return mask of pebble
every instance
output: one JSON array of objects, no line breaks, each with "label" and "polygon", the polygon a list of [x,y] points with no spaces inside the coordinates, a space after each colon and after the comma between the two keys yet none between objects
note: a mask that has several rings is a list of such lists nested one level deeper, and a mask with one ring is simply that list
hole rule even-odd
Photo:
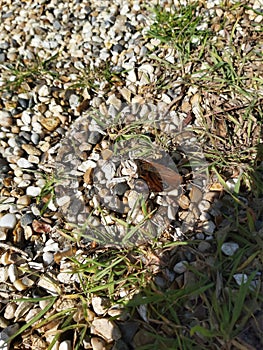
[{"label": "pebble", "polygon": [[33,186],[28,186],[26,190],[26,195],[32,197],[38,197],[36,196],[40,195],[41,191],[41,188]]},{"label": "pebble", "polygon": [[6,282],[8,278],[8,269],[5,267],[0,267],[0,283]]},{"label": "pebble", "polygon": [[62,341],[59,345],[59,350],[72,350],[72,348],[71,341],[67,340]]},{"label": "pebble", "polygon": [[106,348],[106,343],[103,339],[96,337],[92,337],[91,340],[92,349],[95,350],[105,350]]},{"label": "pebble", "polygon": [[201,212],[206,211],[208,211],[211,206],[211,203],[210,202],[206,200],[202,200],[198,205],[198,207]]},{"label": "pebble", "polygon": [[3,127],[7,127],[11,126],[13,121],[11,116],[8,112],[1,110],[0,111],[0,126]]},{"label": "pebble", "polygon": [[24,144],[21,146],[23,147],[21,148],[25,150],[27,154],[32,155],[40,156],[41,155],[41,151],[39,150],[35,147],[29,144]]},{"label": "pebble", "polygon": [[181,261],[176,264],[175,265],[173,269],[173,271],[180,274],[185,272],[187,270],[187,266],[188,262],[183,260],[184,261]]},{"label": "pebble", "polygon": [[102,318],[96,318],[98,319],[94,319],[91,325],[91,334],[99,335],[100,336],[104,339],[109,342],[115,340],[117,340],[121,338],[121,333],[119,329],[116,324],[112,321],[105,318],[101,319]]},{"label": "pebble", "polygon": [[15,334],[18,330],[20,326],[19,323],[15,323],[11,325],[10,325],[3,329],[0,333],[0,349],[3,350],[8,350],[10,349],[9,345],[8,338]]},{"label": "pebble", "polygon": [[13,303],[8,303],[10,304],[7,304],[4,314],[4,318],[10,320],[14,318],[15,316],[15,312],[17,308],[17,304]]},{"label": "pebble", "polygon": [[17,165],[21,168],[32,168],[33,166],[33,164],[28,161],[28,160],[24,158],[20,158],[19,160],[18,158]]},{"label": "pebble", "polygon": [[248,278],[248,276],[246,274],[242,273],[238,274],[233,275],[233,277],[238,285],[240,286],[245,283],[247,282]]},{"label": "pebble", "polygon": [[39,96],[44,97],[48,96],[49,94],[49,89],[47,85],[44,85],[40,87],[38,91]]},{"label": "pebble", "polygon": [[203,241],[199,243],[198,246],[198,250],[203,253],[210,250],[211,248],[211,247],[210,243],[206,241]]},{"label": "pebble", "polygon": [[49,276],[43,275],[42,275],[39,280],[37,284],[38,286],[43,288],[44,289],[49,293],[53,295],[57,295],[61,293],[60,289],[58,285],[58,282],[53,279],[48,277]]},{"label": "pebble", "polygon": [[225,242],[224,244],[223,242],[221,249],[224,254],[228,256],[233,256],[238,249],[239,249],[239,245],[237,243],[233,242]]},{"label": "pebble", "polygon": [[42,118],[40,119],[40,123],[43,127],[49,131],[53,131],[58,127],[60,123],[60,119],[57,117],[51,117],[49,118]]},{"label": "pebble", "polygon": [[213,234],[216,227],[216,226],[213,221],[206,221],[205,223],[204,221],[202,228],[204,233],[210,235],[212,235]]},{"label": "pebble", "polygon": [[16,226],[17,220],[16,216],[13,214],[10,213],[6,214],[0,218],[0,227],[11,229],[12,229]]},{"label": "pebble", "polygon": [[98,315],[102,315],[106,313],[109,306],[109,301],[107,299],[99,297],[93,297],[91,301],[94,312]]},{"label": "pebble", "polygon": [[21,209],[28,206],[31,202],[31,197],[27,195],[24,195],[18,198],[16,203],[19,210],[20,209]]}]

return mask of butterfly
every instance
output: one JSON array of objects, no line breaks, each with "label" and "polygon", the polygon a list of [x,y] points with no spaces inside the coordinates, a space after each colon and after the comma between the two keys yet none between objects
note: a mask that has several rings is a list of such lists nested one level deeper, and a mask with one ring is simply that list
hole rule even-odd
[{"label": "butterfly", "polygon": [[143,179],[147,184],[149,188],[152,192],[161,192],[164,190],[177,188],[182,182],[182,178],[177,172],[172,169],[161,164],[153,161],[147,161],[140,159],[134,159],[135,164],[137,165],[138,173],[139,177]]}]

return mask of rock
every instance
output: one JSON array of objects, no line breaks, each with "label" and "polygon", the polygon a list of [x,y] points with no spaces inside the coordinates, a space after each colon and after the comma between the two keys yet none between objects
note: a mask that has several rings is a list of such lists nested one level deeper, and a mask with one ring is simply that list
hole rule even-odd
[{"label": "rock", "polygon": [[16,303],[12,303],[12,302],[8,304],[7,304],[4,314],[4,318],[8,320],[10,320],[14,318],[15,316],[15,312],[17,308],[17,307]]},{"label": "rock", "polygon": [[24,196],[19,197],[16,204],[17,204],[18,209],[21,209],[25,207],[29,206],[29,205],[31,202],[31,197],[27,195],[22,195]]},{"label": "rock", "polygon": [[14,323],[14,324],[8,326],[4,329],[1,331],[0,336],[0,349],[3,350],[9,350],[9,344],[8,339],[17,332],[20,326],[18,323]]},{"label": "rock", "polygon": [[59,286],[57,281],[54,280],[48,276],[44,275],[42,275],[39,280],[37,284],[38,286],[43,288],[44,289],[49,293],[53,295],[57,295],[61,293]]},{"label": "rock", "polygon": [[49,95],[49,89],[47,85],[43,85],[39,88],[38,93],[38,95],[42,97],[45,97]]},{"label": "rock", "polygon": [[215,222],[209,221],[207,221],[203,223],[203,227],[202,228],[204,233],[205,233],[209,235],[213,234],[214,231],[216,227],[217,226],[213,223]]},{"label": "rock", "polygon": [[198,205],[198,207],[200,211],[200,212],[207,211],[210,209],[211,205],[209,201],[207,200],[202,200]]},{"label": "rock", "polygon": [[17,165],[21,168],[32,168],[33,166],[33,164],[28,161],[28,160],[24,158],[20,158],[19,160],[18,158]]},{"label": "rock", "polygon": [[15,215],[10,213],[6,214],[0,218],[0,227],[11,229],[12,229],[16,226],[17,220]]},{"label": "rock", "polygon": [[67,340],[63,341],[62,341],[59,346],[59,350],[72,350],[72,348],[71,341]]},{"label": "rock", "polygon": [[12,125],[12,118],[9,112],[1,110],[0,111],[0,127],[8,127]]},{"label": "rock", "polygon": [[40,156],[41,155],[41,151],[39,150],[35,147],[29,144],[24,144],[21,146],[23,147],[21,148],[25,150],[27,154],[32,155]]},{"label": "rock", "polygon": [[96,337],[92,337],[91,340],[92,349],[95,350],[106,350],[106,343],[103,339]]},{"label": "rock", "polygon": [[209,250],[211,247],[210,243],[206,241],[203,241],[199,243],[198,246],[198,250],[203,253],[207,251],[209,251]]},{"label": "rock", "polygon": [[29,196],[33,197],[37,197],[41,192],[41,188],[33,186],[29,186],[26,190],[26,194]]},{"label": "rock", "polygon": [[240,273],[241,274],[237,274],[233,275],[234,278],[237,284],[240,286],[245,283],[247,282],[248,278],[248,276],[246,274]]},{"label": "rock", "polygon": [[43,127],[49,131],[53,131],[58,127],[60,123],[60,119],[57,117],[50,117],[48,118],[42,118],[40,119],[40,123]]},{"label": "rock", "polygon": [[233,256],[238,249],[239,249],[239,245],[237,243],[233,242],[225,242],[224,244],[223,242],[221,249],[224,254],[228,256]]},{"label": "rock", "polygon": [[102,315],[106,313],[109,306],[109,302],[108,299],[103,298],[99,297],[93,297],[91,301],[94,312],[98,315]]},{"label": "rock", "polygon": [[180,274],[185,272],[187,270],[187,266],[188,262],[183,260],[184,261],[181,261],[176,264],[175,265],[173,269],[173,271]]},{"label": "rock", "polygon": [[121,333],[119,329],[116,324],[112,321],[105,318],[97,318],[92,322],[91,329],[91,334],[99,335],[100,336],[104,339],[109,342],[115,340],[117,340],[121,338]]}]

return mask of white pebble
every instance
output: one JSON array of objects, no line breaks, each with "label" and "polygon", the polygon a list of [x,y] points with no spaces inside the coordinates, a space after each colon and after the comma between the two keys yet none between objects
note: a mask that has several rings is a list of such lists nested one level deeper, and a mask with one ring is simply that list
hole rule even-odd
[{"label": "white pebble", "polygon": [[236,282],[239,286],[247,282],[248,278],[248,276],[246,274],[240,273],[241,274],[237,274],[233,275],[234,278]]},{"label": "white pebble", "polygon": [[37,197],[41,192],[41,189],[38,187],[33,186],[29,186],[26,190],[26,194],[29,196],[33,197]]},{"label": "white pebble", "polygon": [[13,229],[15,227],[17,220],[15,215],[13,214],[7,213],[9,214],[6,214],[0,218],[0,227]]},{"label": "white pebble", "polygon": [[21,168],[30,168],[34,166],[28,161],[28,160],[24,158],[20,158],[19,160],[18,158],[17,165]]}]

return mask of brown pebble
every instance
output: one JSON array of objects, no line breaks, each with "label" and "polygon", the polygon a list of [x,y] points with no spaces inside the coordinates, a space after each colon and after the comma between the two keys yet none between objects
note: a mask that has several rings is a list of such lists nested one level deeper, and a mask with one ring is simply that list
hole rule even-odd
[{"label": "brown pebble", "polygon": [[41,125],[46,129],[49,131],[53,131],[54,130],[58,127],[60,123],[60,119],[57,117],[51,117],[47,118],[41,118],[40,121]]},{"label": "brown pebble", "polygon": [[87,184],[92,184],[93,180],[93,170],[95,169],[91,168],[88,168],[85,173],[84,176],[84,182]]}]

